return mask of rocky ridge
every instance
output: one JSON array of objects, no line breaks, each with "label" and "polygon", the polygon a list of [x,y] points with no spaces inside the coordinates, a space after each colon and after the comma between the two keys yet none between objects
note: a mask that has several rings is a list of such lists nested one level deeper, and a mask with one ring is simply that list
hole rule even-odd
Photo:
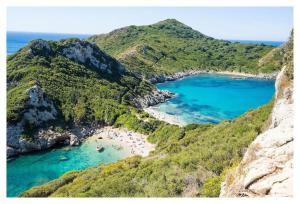
[{"label": "rocky ridge", "polygon": [[[248,148],[240,164],[226,175],[225,179],[221,186],[220,197],[263,197],[268,196],[293,197],[293,111],[293,106],[294,102],[293,93],[293,85],[292,80],[289,74],[292,69],[293,64],[287,61],[278,75],[275,84],[276,92],[273,110],[271,116],[269,128],[255,139]],[[292,60],[292,51],[287,50],[287,55],[289,60]],[[289,42],[286,47],[289,48]]]},{"label": "rocky ridge", "polygon": [[55,42],[48,41],[39,39],[40,40],[35,40],[30,43],[28,51],[29,56],[33,57],[36,55],[43,55],[50,56],[55,54],[60,54],[75,62],[93,67],[101,71],[106,73],[111,74],[115,71],[116,72],[121,73],[125,71],[125,67],[116,60],[103,52],[95,45],[86,41],[75,39],[63,40]]}]

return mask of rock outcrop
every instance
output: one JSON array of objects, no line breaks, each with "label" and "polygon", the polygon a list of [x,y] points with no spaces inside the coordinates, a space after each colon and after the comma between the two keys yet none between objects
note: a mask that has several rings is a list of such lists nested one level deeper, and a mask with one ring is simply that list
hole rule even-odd
[{"label": "rock outcrop", "polygon": [[65,57],[69,58],[69,59],[78,63],[90,66],[108,74],[117,73],[122,73],[126,70],[124,66],[115,59],[111,57],[102,51],[95,45],[86,41],[78,39],[71,39],[54,42],[38,39],[40,40],[35,40],[31,42],[29,46],[28,51],[29,56],[33,57],[37,55],[40,55],[48,57],[56,54],[60,54]]},{"label": "rock outcrop", "polygon": [[[248,148],[239,166],[227,174],[223,183],[222,182],[220,197],[253,197],[276,196],[289,197],[293,196],[293,111],[293,83],[292,78],[288,76],[291,69],[292,63],[287,63],[286,61],[285,65],[277,77],[275,86],[276,90],[274,106],[272,112],[271,119],[271,123],[268,129],[257,137]],[[289,53],[293,51],[285,51]]]},{"label": "rock outcrop", "polygon": [[116,60],[107,55],[103,52],[96,46],[88,42],[79,40],[75,40],[74,42],[69,43],[63,48],[62,53],[64,56],[78,63],[87,64],[100,70],[101,71],[106,72],[110,74],[112,74],[114,70],[118,72],[124,72],[125,68]]},{"label": "rock outcrop", "polygon": [[[68,131],[59,131],[54,128],[39,128],[47,123],[57,119],[58,115],[58,111],[55,106],[53,101],[50,100],[44,93],[40,86],[36,84],[27,90],[28,98],[26,102],[26,106],[27,108],[22,115],[22,120],[15,124],[9,124],[7,128],[7,158],[15,156],[19,154],[26,153],[34,151],[47,149],[59,143],[63,143],[69,145],[79,145],[82,138],[86,137],[87,135],[92,134],[92,129],[88,128],[76,129]],[[31,135],[27,135],[28,128],[34,128],[37,130],[29,134]]]},{"label": "rock outcrop", "polygon": [[188,71],[182,72],[178,72],[172,75],[162,75],[156,76],[150,79],[149,78],[149,82],[154,83],[162,83],[168,81],[172,81],[176,80],[189,76],[205,73],[208,73],[208,71],[204,70],[190,70]]},{"label": "rock outcrop", "polygon": [[169,91],[161,90],[155,90],[151,92],[153,93],[144,96],[133,99],[133,101],[134,105],[138,108],[146,108],[150,106],[151,106],[164,102],[174,96],[175,94]]}]

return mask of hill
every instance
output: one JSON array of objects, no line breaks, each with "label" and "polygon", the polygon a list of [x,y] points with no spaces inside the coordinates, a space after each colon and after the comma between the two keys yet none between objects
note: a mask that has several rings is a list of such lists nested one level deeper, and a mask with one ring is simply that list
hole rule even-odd
[{"label": "hill", "polygon": [[[233,71],[257,74],[258,73],[268,73],[277,71],[281,68],[277,61],[281,58],[280,53],[275,51],[267,58],[265,56],[275,48],[273,46],[235,43],[228,41],[215,39],[205,35],[174,19],[168,19],[151,25],[143,26],[130,26],[118,29],[106,34],[96,35],[88,38],[88,41],[95,43],[106,52],[113,56],[133,71],[149,78],[164,74],[169,75],[178,72],[193,70]],[[259,60],[263,57],[267,59]]]},{"label": "hill", "polygon": [[[157,92],[153,85],[141,79],[130,72],[121,64],[116,60],[100,50],[97,46],[85,41],[73,39],[58,41],[52,41],[36,40],[32,42],[27,46],[8,58],[7,65],[7,116],[8,128],[7,134],[8,156],[28,151],[44,149],[71,138],[83,137],[69,132],[64,131],[74,127],[80,127],[96,125],[114,124],[118,117],[125,114],[131,114],[136,104],[133,99],[138,98],[154,93],[158,96],[160,100],[164,100],[164,94],[161,92]],[[46,130],[46,132],[40,132],[40,130]]]}]

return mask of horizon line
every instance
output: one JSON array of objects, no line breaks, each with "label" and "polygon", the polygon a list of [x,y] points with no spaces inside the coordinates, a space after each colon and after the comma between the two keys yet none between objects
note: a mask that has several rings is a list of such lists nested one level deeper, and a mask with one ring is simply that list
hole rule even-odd
[{"label": "horizon line", "polygon": [[[25,31],[7,30],[6,33],[10,32],[21,33],[29,33],[46,34],[51,34],[68,35],[90,35],[90,36],[94,35],[107,34],[105,33],[87,33],[65,33],[53,32],[49,32],[31,31]],[[271,42],[286,42],[287,40],[288,39],[284,40],[280,39],[281,40],[274,40],[266,39],[268,40],[262,39],[235,39],[217,38],[213,37],[214,39],[230,41],[252,41]]]}]

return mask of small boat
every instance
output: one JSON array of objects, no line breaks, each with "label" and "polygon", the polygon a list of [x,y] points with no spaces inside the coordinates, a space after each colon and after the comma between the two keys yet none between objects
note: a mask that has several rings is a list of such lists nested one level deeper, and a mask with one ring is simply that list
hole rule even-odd
[{"label": "small boat", "polygon": [[99,136],[98,139],[103,139],[103,137],[101,136]]},{"label": "small boat", "polygon": [[65,156],[62,156],[58,159],[61,161],[65,161],[69,160],[69,158]]},{"label": "small boat", "polygon": [[103,146],[99,146],[99,144],[96,148],[97,151],[100,152],[104,151],[104,147]]}]

